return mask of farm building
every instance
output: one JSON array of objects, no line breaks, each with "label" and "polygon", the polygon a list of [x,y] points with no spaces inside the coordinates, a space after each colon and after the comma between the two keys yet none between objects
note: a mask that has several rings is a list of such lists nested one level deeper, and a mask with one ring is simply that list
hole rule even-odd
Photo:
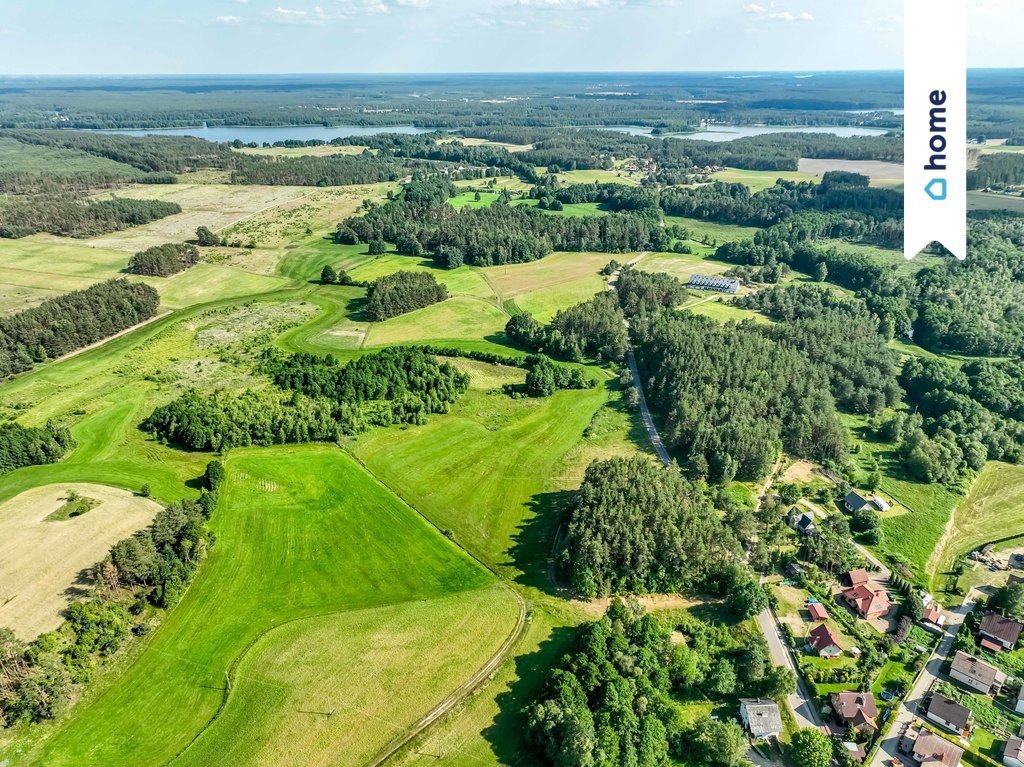
[{"label": "farm building", "polygon": [[1005,674],[996,667],[977,658],[958,650],[951,664],[950,673],[951,678],[985,694],[991,694],[999,691],[1006,679]]},{"label": "farm building", "polygon": [[985,615],[979,628],[980,642],[981,646],[994,652],[998,652],[1002,650],[1012,650],[1016,645],[1024,626],[1019,622],[995,612],[988,611]]},{"label": "farm building", "polygon": [[869,619],[884,616],[891,610],[892,603],[887,593],[883,590],[875,590],[864,584],[861,584],[842,592],[842,597],[857,613],[863,619]]},{"label": "farm building", "polygon": [[817,602],[811,602],[806,605],[812,621],[823,621],[828,620],[829,616],[827,611],[821,603]]},{"label": "farm building", "polygon": [[868,692],[835,692],[830,695],[830,702],[838,720],[841,725],[851,727],[855,730],[869,729],[876,730],[878,726],[875,720],[878,715],[878,709],[872,693]]},{"label": "farm building", "polygon": [[1024,713],[1024,686],[1023,684],[1018,693],[1015,704],[1015,711],[1018,713]]},{"label": "farm building", "polygon": [[820,656],[834,658],[842,654],[842,646],[840,645],[838,637],[832,629],[825,624],[821,624],[811,631],[808,635],[809,644]]},{"label": "farm building", "polygon": [[733,294],[737,293],[740,284],[738,280],[724,277],[695,274],[691,276],[688,285],[689,288],[722,292]]},{"label": "farm building", "polygon": [[931,697],[926,714],[927,718],[959,736],[966,738],[969,734],[971,714],[971,710],[957,702],[950,699],[941,693],[935,692]]},{"label": "farm building", "polygon": [[778,705],[774,700],[742,698],[739,701],[740,706],[739,710],[740,718],[751,737],[758,740],[778,737],[782,730],[782,723],[780,710]]}]

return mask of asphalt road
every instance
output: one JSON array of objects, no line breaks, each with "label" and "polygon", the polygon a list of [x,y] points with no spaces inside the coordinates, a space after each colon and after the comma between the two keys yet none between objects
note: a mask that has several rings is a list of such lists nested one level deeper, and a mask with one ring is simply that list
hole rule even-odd
[{"label": "asphalt road", "polygon": [[768,644],[770,656],[774,665],[788,667],[797,677],[797,691],[788,697],[788,703],[800,728],[821,726],[822,722],[820,715],[814,703],[814,698],[796,668],[795,659],[782,634],[781,629],[773,614],[767,608],[756,616],[757,623]]}]

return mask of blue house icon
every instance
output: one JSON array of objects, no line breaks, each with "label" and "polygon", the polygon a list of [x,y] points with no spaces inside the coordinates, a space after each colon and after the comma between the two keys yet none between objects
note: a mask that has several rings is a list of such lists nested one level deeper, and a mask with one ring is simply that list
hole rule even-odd
[{"label": "blue house icon", "polygon": [[947,183],[945,178],[934,178],[925,186],[925,191],[932,200],[940,201],[946,199],[947,195]]}]

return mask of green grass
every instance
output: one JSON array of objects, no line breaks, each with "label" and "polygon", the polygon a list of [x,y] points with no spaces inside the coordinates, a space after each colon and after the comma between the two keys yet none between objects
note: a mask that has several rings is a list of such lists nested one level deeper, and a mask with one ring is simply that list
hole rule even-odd
[{"label": "green grass", "polygon": [[558,392],[549,398],[516,400],[471,390],[453,408],[450,415],[404,433],[400,427],[376,431],[359,438],[353,446],[354,453],[377,476],[441,528],[451,530],[455,539],[491,566],[514,578],[526,573],[541,580],[562,495],[548,484],[567,452],[578,444],[592,418],[609,396],[603,386],[592,390]]},{"label": "green grass", "polygon": [[449,339],[473,339],[502,333],[509,316],[493,304],[470,296],[458,295],[439,303],[380,322],[371,324],[365,342],[365,346],[379,346],[407,342],[438,341]]},{"label": "green grass", "polygon": [[[183,749],[210,721],[224,701],[224,673],[232,668],[241,701],[257,689],[265,669],[247,657],[281,641],[287,649],[293,630],[273,631],[294,620],[429,599],[477,589],[493,584],[493,577],[446,540],[340,450],[325,445],[238,451],[226,458],[227,480],[212,525],[218,541],[183,600],[165,619],[124,673],[104,679],[91,694],[28,755],[16,755],[12,764],[78,764],[131,765],[162,764]],[[309,682],[309,669],[278,670],[290,695]],[[339,623],[325,622],[325,640],[338,639],[337,653],[353,649]],[[288,699],[272,687],[261,691],[271,709]],[[335,687],[339,708],[354,694]],[[324,700],[307,700],[305,706],[322,712]],[[474,655],[463,670],[466,678],[473,672]],[[507,632],[512,629],[507,610],[501,611]],[[276,730],[277,738],[290,738],[288,730]]]},{"label": "green grass", "polygon": [[[715,299],[707,300],[702,303],[688,305],[686,311],[709,317],[719,322],[725,323],[730,321],[741,322],[745,320],[752,319],[758,322],[769,323],[774,322],[762,313],[752,310],[739,308],[727,299]],[[694,300],[700,301],[708,296]]]},{"label": "green grass", "polygon": [[606,280],[599,272],[611,259],[628,260],[630,255],[614,255],[603,253],[557,252],[531,263],[492,267],[480,271],[503,306],[510,301],[521,310],[531,312],[540,321],[547,322],[559,311],[589,299],[606,288]]},{"label": "green grass", "polygon": [[727,263],[710,259],[697,254],[657,253],[651,253],[636,265],[638,269],[648,272],[662,272],[670,274],[686,283],[693,274],[708,275],[717,275],[726,271],[732,266]]},{"label": "green grass", "polygon": [[968,191],[967,196],[967,210],[1006,210],[1020,213],[1024,211],[1024,198],[1017,196],[1010,196],[994,193],[987,193],[980,191]]},{"label": "green grass", "polygon": [[812,174],[798,171],[766,171],[746,170],[734,168],[727,168],[712,175],[712,180],[730,183],[742,183],[755,193],[775,185],[777,179],[783,179],[789,181],[816,181],[817,177]]},{"label": "green grass", "polygon": [[288,285],[289,281],[283,278],[254,274],[234,267],[201,263],[169,278],[148,277],[137,278],[152,285],[158,290],[162,307],[177,309],[204,303],[270,292]]},{"label": "green grass", "polygon": [[956,508],[953,514],[951,533],[930,560],[931,568],[929,574],[934,582],[951,569],[957,557],[980,547],[986,543],[1017,534],[1024,534],[1024,466],[990,462],[982,470],[972,485],[968,494]]},{"label": "green grass", "polygon": [[[565,217],[590,217],[607,215],[609,211],[598,203],[566,203],[561,210],[557,210],[549,209],[544,211],[546,214]],[[526,198],[512,203],[515,206],[538,207],[539,200]]]},{"label": "green grass", "polygon": [[[614,172],[601,169],[589,169],[585,170],[564,171],[557,174],[558,179],[566,184],[588,184],[597,183],[601,184],[612,183],[616,183],[628,185],[635,185],[634,183],[618,175]],[[546,168],[542,168],[538,171],[545,174]]]},{"label": "green grass", "polygon": [[468,208],[480,208],[489,207],[499,198],[499,194],[494,192],[479,192],[480,197],[477,201],[475,192],[463,192],[452,198],[447,202],[457,209]]},{"label": "green grass", "polygon": [[691,239],[698,241],[705,239],[715,240],[719,244],[732,241],[751,239],[758,230],[757,228],[726,224],[721,224],[697,219],[678,216],[665,216],[666,224],[673,224],[687,228],[691,233]]}]

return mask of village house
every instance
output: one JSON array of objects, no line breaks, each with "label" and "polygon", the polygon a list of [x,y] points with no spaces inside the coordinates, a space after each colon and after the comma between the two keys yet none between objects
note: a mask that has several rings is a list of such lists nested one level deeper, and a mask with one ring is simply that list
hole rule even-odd
[{"label": "village house", "polygon": [[827,611],[821,603],[817,602],[809,602],[807,608],[812,621],[823,621],[828,620],[829,616]]},{"label": "village house", "polygon": [[1020,738],[1009,738],[1006,743],[1004,748],[1002,760],[1003,764],[1009,767],[1024,767],[1024,741]]},{"label": "village house", "polygon": [[864,744],[860,744],[855,742],[843,741],[842,746],[852,760],[856,762],[861,762],[866,756],[866,750]]},{"label": "village house", "polygon": [[933,603],[924,612],[922,618],[922,622],[927,625],[939,630],[944,630],[947,618],[937,604]]},{"label": "village house", "polygon": [[957,702],[940,693],[933,693],[926,712],[927,718],[961,737],[968,737],[970,729],[971,710]]},{"label": "village house", "polygon": [[973,689],[986,694],[993,694],[998,692],[1006,680],[1005,674],[994,666],[959,650],[955,655],[950,668],[950,677]]},{"label": "village house", "polygon": [[868,619],[880,617],[887,615],[892,607],[892,603],[887,593],[883,590],[876,590],[863,583],[842,592],[841,596],[850,607],[854,609],[862,619]]},{"label": "village house", "polygon": [[989,611],[985,615],[979,628],[980,645],[993,652],[998,652],[1002,650],[1012,650],[1016,645],[1021,633],[1024,628],[1024,624],[995,612]]},{"label": "village house", "polygon": [[855,730],[860,731],[867,729],[872,731],[878,728],[876,721],[878,710],[873,694],[869,692],[835,692],[830,695],[830,702],[838,720],[841,725],[851,727]]},{"label": "village house", "polygon": [[821,624],[808,633],[808,640],[810,645],[821,657],[832,658],[842,655],[843,649],[839,642],[839,638],[831,628],[826,624]]},{"label": "village house", "polygon": [[777,738],[783,729],[780,710],[778,704],[772,700],[760,699],[741,698],[739,702],[740,706],[739,710],[740,718],[745,728],[752,738],[759,740]]},{"label": "village house", "polygon": [[790,517],[790,523],[791,527],[801,534],[811,536],[817,536],[819,532],[814,523],[814,517],[808,513],[794,514]]},{"label": "village house", "polygon": [[901,752],[910,754],[915,762],[923,767],[958,767],[963,754],[963,749],[920,725],[911,725],[906,731],[899,743],[898,747]]},{"label": "village house", "polygon": [[870,499],[863,496],[855,490],[851,490],[844,499],[845,508],[851,513],[855,513],[862,510],[874,508]]},{"label": "village house", "polygon": [[1024,714],[1024,685],[1022,685],[1020,689],[1016,698],[1015,707],[1015,711],[1018,713]]}]

